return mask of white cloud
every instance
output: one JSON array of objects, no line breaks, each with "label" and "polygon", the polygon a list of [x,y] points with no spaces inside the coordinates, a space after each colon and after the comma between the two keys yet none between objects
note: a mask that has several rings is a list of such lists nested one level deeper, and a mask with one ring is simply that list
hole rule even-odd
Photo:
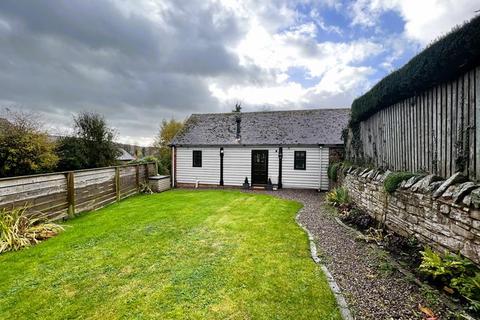
[{"label": "white cloud", "polygon": [[352,21],[352,25],[360,25],[368,27],[376,27],[380,16],[387,11],[392,10],[397,11],[405,22],[404,31],[406,37],[419,43],[425,45],[451,30],[454,26],[472,18],[475,14],[475,11],[480,9],[480,4],[478,1],[466,0],[424,0],[420,1],[416,0],[360,0],[350,4],[350,9]]},{"label": "white cloud", "polygon": [[[353,96],[357,95],[363,85],[368,84],[367,76],[372,73],[372,68],[355,66],[366,59],[377,55],[385,50],[382,45],[368,39],[359,39],[348,42],[333,42],[329,41],[319,42],[317,38],[320,27],[323,31],[329,27],[319,19],[315,23],[311,21],[291,24],[273,33],[265,24],[260,15],[254,15],[245,21],[247,30],[245,36],[232,51],[237,53],[242,66],[254,66],[266,75],[262,83],[251,83],[226,85],[213,79],[209,88],[212,95],[224,103],[234,100],[238,100],[254,107],[260,105],[274,105],[278,107],[296,108],[301,106],[324,107],[322,97],[343,96],[333,105],[338,106],[348,106]],[[295,82],[289,78],[288,72],[294,68],[304,70],[306,79],[311,80],[309,85],[300,82]],[[320,14],[316,10],[312,16],[318,18]],[[332,100],[326,100],[332,107]],[[334,28],[329,31],[335,32]],[[293,14],[289,13],[288,18]]]}]

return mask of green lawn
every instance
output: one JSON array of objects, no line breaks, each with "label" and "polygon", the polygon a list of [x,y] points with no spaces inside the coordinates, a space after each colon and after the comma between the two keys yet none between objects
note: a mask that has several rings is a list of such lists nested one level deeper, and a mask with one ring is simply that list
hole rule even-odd
[{"label": "green lawn", "polygon": [[320,269],[310,258],[307,236],[295,222],[294,218],[301,204],[265,195],[257,195],[228,191],[193,191],[177,190],[159,194],[136,196],[95,212],[88,213],[66,222],[66,231],[56,237],[29,249],[0,255],[0,319],[151,319],[341,319],[334,298]]}]

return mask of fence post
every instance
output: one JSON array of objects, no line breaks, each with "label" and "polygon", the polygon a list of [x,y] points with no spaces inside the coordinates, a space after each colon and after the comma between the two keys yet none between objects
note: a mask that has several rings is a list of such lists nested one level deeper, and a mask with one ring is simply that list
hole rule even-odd
[{"label": "fence post", "polygon": [[116,200],[119,201],[120,199],[120,169],[119,167],[115,167],[115,182]]},{"label": "fence post", "polygon": [[138,163],[135,167],[136,171],[136,184],[137,190],[138,192],[140,188],[139,175],[139,166]]},{"label": "fence post", "polygon": [[74,178],[74,173],[75,172],[71,171],[67,173],[67,192],[68,212],[68,216],[72,218],[75,214],[75,199]]}]

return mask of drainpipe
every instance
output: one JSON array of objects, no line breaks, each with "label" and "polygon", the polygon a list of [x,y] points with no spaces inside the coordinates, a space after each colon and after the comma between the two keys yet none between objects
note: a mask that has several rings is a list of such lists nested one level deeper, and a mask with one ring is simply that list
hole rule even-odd
[{"label": "drainpipe", "polygon": [[223,186],[224,184],[223,170],[224,168],[224,149],[222,146],[220,149],[220,186]]},{"label": "drainpipe", "polygon": [[172,184],[172,188],[175,188],[176,186],[176,174],[175,176],[176,168],[176,158],[175,151],[176,153],[175,146],[171,146],[172,156],[171,163],[172,161],[172,170],[171,174]]},{"label": "drainpipe", "polygon": [[319,192],[323,191],[322,190],[322,179],[323,163],[323,154],[322,156],[323,151],[323,147],[321,146],[319,146],[320,158],[320,177]]},{"label": "drainpipe", "polygon": [[279,167],[278,184],[278,189],[282,189],[282,167],[283,151],[283,147],[279,147],[279,151],[278,155],[279,161]]}]

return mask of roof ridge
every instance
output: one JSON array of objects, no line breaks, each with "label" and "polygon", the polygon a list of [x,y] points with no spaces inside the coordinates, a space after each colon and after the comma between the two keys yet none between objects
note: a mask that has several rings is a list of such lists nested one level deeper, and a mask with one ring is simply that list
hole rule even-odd
[{"label": "roof ridge", "polygon": [[[295,112],[316,111],[324,111],[345,110],[351,110],[351,108],[347,107],[344,107],[340,108],[326,108],[304,109],[300,109],[278,110],[256,111],[240,112],[240,114],[245,114],[264,113],[276,113]],[[237,112],[208,112],[206,113],[193,113],[190,115],[222,115],[233,114],[237,114]]]}]

